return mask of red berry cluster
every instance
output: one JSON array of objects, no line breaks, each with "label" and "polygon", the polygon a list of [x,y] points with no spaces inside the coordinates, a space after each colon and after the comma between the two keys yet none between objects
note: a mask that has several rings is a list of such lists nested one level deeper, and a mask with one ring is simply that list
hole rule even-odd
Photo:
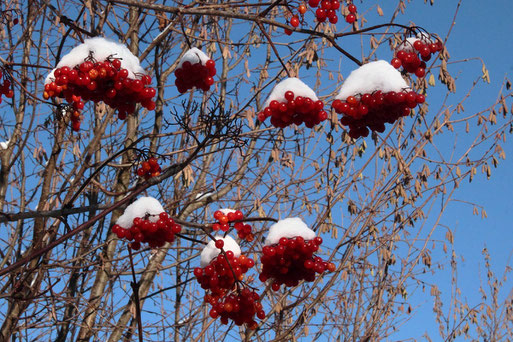
[{"label": "red berry cluster", "polygon": [[[337,0],[309,0],[308,3],[311,8],[317,8],[315,14],[318,21],[321,22],[325,22],[327,18],[330,23],[335,24],[339,21],[336,12],[340,7],[340,2]],[[318,7],[320,3],[320,8],[316,7]]]},{"label": "red berry cluster", "polygon": [[260,302],[260,297],[256,292],[245,287],[241,290],[230,294],[222,298],[217,298],[209,295],[205,296],[205,300],[211,304],[212,308],[208,314],[214,319],[220,317],[222,324],[228,324],[229,319],[230,320],[234,321],[236,325],[240,326],[247,323],[249,329],[255,330],[258,326],[258,325],[254,319],[255,313],[259,319],[265,318],[265,313]]},{"label": "red berry cluster", "polygon": [[156,157],[152,157],[145,161],[144,161],[139,169],[137,169],[137,175],[142,178],[146,179],[146,180],[153,177],[159,176],[161,172],[161,169],[158,161]]},{"label": "red berry cluster", "polygon": [[[245,273],[255,265],[254,261],[244,255],[240,255],[239,257],[235,257],[233,251],[226,251],[225,254],[221,253],[216,257],[204,268],[198,267],[194,269],[194,274],[202,288],[211,292],[207,295],[217,299],[225,296],[228,291],[232,290],[236,281],[241,281]],[[216,247],[220,249],[224,246],[224,240],[216,240]]]},{"label": "red berry cluster", "polygon": [[321,258],[314,255],[322,242],[322,238],[316,236],[313,240],[305,241],[301,236],[293,238],[288,238],[282,237],[277,245],[267,246],[263,247],[263,255],[261,259],[263,267],[259,277],[262,282],[272,279],[273,281],[271,286],[274,291],[278,291],[283,283],[289,287],[297,286],[301,280],[314,281],[316,273],[320,274],[327,270],[331,272],[335,270],[335,264],[324,262]]},{"label": "red berry cluster", "polygon": [[341,121],[342,125],[349,126],[349,135],[353,138],[366,137],[369,133],[368,129],[382,133],[385,129],[385,123],[392,123],[402,116],[406,116],[410,114],[412,108],[425,101],[425,96],[412,91],[392,92],[383,93],[379,90],[372,94],[363,94],[358,98],[354,96],[349,96],[345,101],[337,100],[333,102],[332,106],[338,114],[343,114]]},{"label": "red berry cluster", "polygon": [[182,227],[176,223],[167,213],[163,212],[158,215],[158,219],[155,223],[147,218],[142,218],[138,217],[134,218],[132,227],[126,229],[116,224],[112,228],[112,232],[118,236],[121,239],[125,238],[129,241],[134,241],[129,245],[132,249],[136,250],[140,249],[141,243],[148,243],[151,248],[162,247],[167,242],[172,243],[175,238],[175,234],[180,233]]},{"label": "red berry cluster", "polygon": [[80,127],[80,111],[84,106],[84,101],[90,100],[97,102],[102,101],[111,107],[117,109],[119,119],[124,120],[128,114],[135,111],[136,104],[140,103],[144,107],[149,110],[155,110],[155,102],[151,99],[156,95],[156,90],[149,86],[152,81],[150,76],[144,75],[135,79],[129,78],[129,71],[121,67],[121,61],[117,59],[109,59],[102,62],[95,62],[88,58],[82,63],[72,68],[65,66],[58,68],[54,71],[54,81],[46,84],[43,95],[45,99],[58,97],[66,99],[73,107],[72,122],[74,131],[78,131]]},{"label": "red berry cluster", "polygon": [[[6,77],[4,77],[3,82],[0,86],[0,104],[2,101],[2,95],[5,95],[6,98],[12,98],[14,95],[14,93],[12,89],[11,88],[11,81]],[[0,69],[0,80],[4,75],[2,69]]]},{"label": "red berry cluster", "polygon": [[192,64],[191,62],[187,61],[183,62],[182,66],[174,71],[176,77],[175,84],[179,92],[183,93],[195,87],[207,92],[214,83],[213,77],[216,73],[215,60],[209,59],[204,65],[200,62]]},{"label": "red berry cluster", "polygon": [[227,232],[230,228],[230,224],[234,222],[233,226],[237,231],[238,237],[247,241],[250,242],[254,240],[254,236],[252,233],[252,226],[241,221],[244,217],[243,213],[238,210],[230,212],[225,215],[223,212],[218,210],[219,211],[214,212],[214,218],[218,221],[211,226],[214,231],[222,230],[220,231]]},{"label": "red berry cluster", "polygon": [[424,77],[425,75],[426,61],[429,61],[432,55],[442,50],[444,45],[438,40],[434,43],[430,41],[428,42],[418,39],[413,42],[413,44],[408,40],[402,43],[401,47],[396,51],[395,58],[392,59],[391,64],[394,68],[398,69],[402,66],[405,71],[409,73],[414,73],[418,77]]},{"label": "red berry cluster", "polygon": [[348,8],[349,14],[345,16],[345,19],[347,23],[351,24],[355,22],[357,18],[356,15],[357,11],[357,7],[352,3],[351,2],[348,6]]},{"label": "red berry cluster", "polygon": [[307,128],[311,128],[328,118],[327,112],[323,110],[324,106],[323,102],[319,100],[315,101],[307,97],[297,96],[291,91],[287,91],[284,96],[287,102],[279,102],[276,100],[272,100],[266,108],[258,114],[258,120],[262,122],[269,117],[271,117],[271,124],[276,127],[280,128],[284,128],[292,124],[300,125],[304,122]]}]

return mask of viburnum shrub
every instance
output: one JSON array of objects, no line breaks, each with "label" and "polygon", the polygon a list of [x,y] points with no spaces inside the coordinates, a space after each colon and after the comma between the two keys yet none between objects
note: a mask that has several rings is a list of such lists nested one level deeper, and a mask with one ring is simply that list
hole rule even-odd
[{"label": "viburnum shrub", "polygon": [[[217,296],[223,297],[227,291],[232,289],[236,281],[241,281],[248,270],[254,266],[254,261],[243,254],[236,256],[234,255],[233,251],[229,250],[224,253],[221,253],[216,257],[206,266],[202,268],[198,267],[194,269],[194,274],[202,288],[209,291],[210,296],[216,297]],[[216,241],[224,241],[220,239]]]},{"label": "viburnum shrub", "polygon": [[392,123],[402,117],[410,114],[412,109],[425,101],[425,96],[417,93],[410,89],[399,71],[383,60],[368,63],[353,71],[345,81],[332,105],[336,113],[343,114],[341,121],[342,125],[349,127],[349,135],[353,138],[365,137],[369,134],[369,130],[381,133],[385,130],[385,123]]},{"label": "viburnum shrub", "polygon": [[2,101],[2,95],[5,95],[6,98],[11,98],[14,96],[14,92],[11,87],[11,81],[7,76],[3,69],[1,67],[0,70],[0,79],[4,79],[0,86],[0,104]]},{"label": "viburnum shrub", "polygon": [[434,40],[428,35],[422,33],[417,36],[420,38],[411,37],[402,42],[395,50],[395,57],[391,60],[391,65],[398,69],[402,66],[404,71],[408,73],[413,73],[418,77],[424,77],[425,75],[426,61],[430,60],[432,56],[443,49],[443,43],[438,39]]},{"label": "viburnum shrub", "polygon": [[196,48],[192,48],[185,53],[174,73],[176,77],[175,84],[179,92],[183,93],[195,87],[207,92],[214,83],[213,77],[216,75],[215,61],[209,58],[200,50]]},{"label": "viburnum shrub", "polygon": [[328,118],[327,112],[323,110],[324,106],[323,101],[319,100],[313,91],[305,84],[297,78],[287,78],[275,86],[267,101],[268,103],[262,111],[257,116],[260,122],[264,122],[269,116],[272,125],[279,128],[284,128],[292,124],[300,125],[304,123],[306,127],[311,128]]},{"label": "viburnum shrub", "polygon": [[340,121],[343,125],[349,127],[349,135],[353,138],[366,137],[369,133],[369,129],[381,133],[385,130],[385,123],[392,123],[401,117],[409,115],[412,108],[414,108],[419,104],[425,102],[425,96],[412,91],[405,90],[398,92],[393,91],[385,93],[378,91],[371,94],[364,94],[357,96],[349,96],[345,101],[335,100],[332,105],[337,114],[344,114]]},{"label": "viburnum shrub", "polygon": [[119,239],[125,239],[129,241],[134,241],[129,245],[132,249],[137,250],[141,248],[141,243],[148,243],[150,248],[162,247],[167,242],[172,243],[175,238],[175,234],[180,233],[181,229],[180,225],[175,223],[173,219],[165,212],[163,212],[158,215],[148,215],[145,217],[137,217],[133,219],[133,225],[128,228],[122,228],[120,225],[116,224],[112,227],[112,232],[117,235]]},{"label": "viburnum shrub", "polygon": [[255,265],[254,261],[240,252],[240,248],[236,242],[229,236],[223,238],[217,235],[214,240],[208,243],[201,254],[201,261],[202,267],[195,267],[194,274],[198,282],[206,292],[205,297],[205,301],[211,305],[210,315],[213,319],[220,317],[223,324],[227,324],[228,320],[232,320],[238,325],[247,324],[250,329],[255,329],[257,325],[254,319],[255,314],[260,318],[266,317],[259,299],[259,295],[242,284],[245,273]]},{"label": "viburnum shrub", "polygon": [[66,111],[70,113],[70,119],[73,130],[79,131],[82,119],[81,114],[86,101],[97,102],[101,101],[117,111],[118,118],[122,120],[135,111],[138,104],[151,111],[157,106],[153,100],[156,94],[156,90],[150,86],[152,79],[139,64],[138,58],[131,53],[126,46],[102,37],[96,37],[87,39],[64,56],[46,78],[43,96],[46,99],[64,98],[68,104]]},{"label": "viburnum shrub", "polygon": [[252,226],[241,221],[245,218],[243,214],[240,210],[225,209],[214,211],[214,218],[217,222],[211,225],[214,231],[220,231],[227,232],[232,226],[236,229],[238,237],[245,240],[249,242],[253,241],[254,237],[252,233]]},{"label": "viburnum shrub", "polygon": [[312,240],[306,240],[300,236],[292,238],[288,238],[284,237],[280,238],[279,243],[274,245],[267,245],[263,247],[261,260],[262,268],[259,279],[264,282],[268,280],[272,280],[272,289],[277,292],[282,284],[289,287],[297,286],[302,279],[310,282],[315,280],[315,274],[321,274],[326,271],[335,271],[335,264],[329,263],[314,254],[322,243],[322,237],[316,237]]},{"label": "viburnum shrub", "polygon": [[272,225],[266,238],[261,257],[262,268],[259,278],[262,282],[270,280],[272,289],[277,292],[283,284],[289,287],[297,286],[301,280],[310,281],[314,281],[316,273],[320,274],[326,271],[332,271],[336,268],[334,264],[325,262],[319,257],[315,255],[322,243],[322,238],[316,236],[315,232],[308,227],[300,218],[288,218],[279,221]]},{"label": "viburnum shrub", "polygon": [[338,17],[336,12],[340,7],[340,2],[337,0],[309,0],[308,5],[312,8],[316,8],[315,13],[316,19],[320,22],[325,22],[327,18],[330,23],[336,24],[338,21]]},{"label": "viburnum shrub", "polygon": [[209,303],[212,307],[209,312],[210,317],[214,319],[219,318],[222,324],[228,324],[229,320],[232,320],[236,325],[240,326],[246,324],[248,328],[253,330],[257,328],[259,324],[254,320],[255,315],[260,319],[264,319],[266,315],[260,300],[260,296],[253,290],[245,287],[241,289],[234,290],[229,294],[223,297],[216,298],[208,295],[205,296],[205,301]]},{"label": "viburnum shrub", "polygon": [[73,130],[78,131],[80,127],[80,112],[84,107],[85,102],[91,100],[95,102],[102,101],[118,111],[118,118],[124,120],[127,115],[134,112],[138,103],[149,110],[155,110],[155,104],[153,98],[156,94],[156,90],[150,86],[152,80],[150,76],[142,74],[133,79],[129,77],[129,70],[122,68],[121,60],[114,57],[103,61],[97,61],[91,56],[78,65],[72,68],[65,66],[55,69],[53,73],[54,80],[46,84],[43,95],[45,99],[54,98],[63,98],[69,103],[73,109],[71,118]]},{"label": "viburnum shrub", "polygon": [[141,167],[137,169],[137,175],[142,178],[146,179],[146,180],[153,177],[159,176],[161,172],[161,168],[159,164],[158,159],[154,157],[152,157],[148,159],[148,160],[141,163]]},{"label": "viburnum shrub", "polygon": [[347,7],[347,11],[349,12],[345,17],[346,22],[351,24],[355,22],[357,18],[356,15],[357,11],[357,7],[353,3],[349,3]]}]

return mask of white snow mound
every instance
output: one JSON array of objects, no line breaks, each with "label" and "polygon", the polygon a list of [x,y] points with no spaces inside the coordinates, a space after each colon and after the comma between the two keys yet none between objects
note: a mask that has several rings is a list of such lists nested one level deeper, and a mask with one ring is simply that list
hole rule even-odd
[{"label": "white snow mound", "polygon": [[[215,241],[211,240],[205,247],[202,251],[200,257],[200,265],[202,268],[206,267],[209,263],[221,253],[221,249],[215,248]],[[239,257],[241,254],[241,250],[237,242],[229,235],[225,237],[219,236],[215,236],[215,240],[223,240],[224,244],[223,248],[225,251],[232,251],[235,257]]]},{"label": "white snow mound", "polygon": [[371,62],[364,65],[357,69],[352,71],[343,84],[338,95],[337,95],[335,99],[344,100],[349,96],[356,96],[360,94],[371,93],[380,90],[383,92],[389,92],[393,91],[398,92],[409,87],[400,72],[387,62],[388,61],[380,60],[379,61]]},{"label": "white snow mound", "polygon": [[158,215],[165,211],[163,207],[160,202],[156,199],[152,197],[141,197],[127,207],[122,215],[117,219],[116,224],[126,229],[130,228],[133,224],[133,219],[137,217],[143,217],[147,215],[152,215],[154,216],[149,216],[149,220],[153,222],[157,222],[159,218]]},{"label": "white snow mound", "polygon": [[[74,48],[60,60],[56,67],[57,68],[65,66],[72,68],[82,63],[88,57],[92,54],[92,57],[97,61],[104,61],[110,56],[114,58],[120,58],[121,62],[121,68],[126,68],[129,72],[129,78],[135,79],[136,78],[135,74],[146,74],[145,70],[140,66],[139,59],[124,45],[116,42],[112,40],[101,37],[93,37],[95,38],[86,39],[83,44],[79,45]],[[44,84],[50,83],[54,78],[53,73],[54,75],[54,68],[47,77]]]},{"label": "white snow mound", "polygon": [[224,215],[228,215],[231,212],[236,212],[236,210],[235,209],[227,208],[222,208],[224,209],[219,209],[219,211],[221,211]]},{"label": "white snow mound", "polygon": [[396,49],[396,51],[398,51],[402,50],[406,52],[414,52],[415,50],[413,46],[414,43],[419,39],[415,37],[409,37],[399,45]]},{"label": "white snow mound", "polygon": [[188,61],[192,64],[195,64],[201,62],[202,65],[206,65],[206,63],[210,58],[203,52],[199,49],[194,47],[194,48],[189,49],[182,57],[178,65],[178,68],[181,68],[184,62]]},{"label": "white snow mound", "polygon": [[269,105],[271,101],[275,100],[279,102],[288,102],[285,98],[285,93],[288,91],[292,91],[296,97],[298,96],[311,98],[310,99],[317,102],[318,98],[313,90],[307,85],[297,78],[286,78],[275,86],[272,91],[265,103],[265,108]]},{"label": "white snow mound", "polygon": [[8,140],[4,142],[0,142],[0,150],[3,149],[7,149],[9,144],[10,140]]},{"label": "white snow mound", "polygon": [[429,35],[425,33],[419,32],[416,37],[409,37],[396,48],[397,51],[402,50],[406,51],[407,52],[416,52],[413,45],[419,39],[422,43],[427,45],[433,43],[433,41]]},{"label": "white snow mound", "polygon": [[271,226],[268,234],[264,244],[266,245],[274,245],[279,243],[280,238],[284,237],[287,238],[293,238],[297,236],[301,236],[306,240],[310,240],[314,239],[316,235],[314,231],[309,228],[300,218],[296,217],[292,218],[287,218],[279,221]]}]

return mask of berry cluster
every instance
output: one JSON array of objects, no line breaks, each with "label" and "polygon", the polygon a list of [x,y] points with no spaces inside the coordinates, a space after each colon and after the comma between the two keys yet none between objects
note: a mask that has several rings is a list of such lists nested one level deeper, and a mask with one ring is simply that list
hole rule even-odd
[{"label": "berry cluster", "polygon": [[77,132],[80,128],[80,112],[84,106],[84,101],[91,100],[95,102],[102,101],[111,107],[118,110],[118,118],[124,120],[128,114],[134,112],[138,103],[149,110],[155,110],[155,102],[151,99],[156,95],[156,90],[149,86],[152,81],[150,76],[146,75],[133,79],[129,77],[129,71],[121,67],[121,60],[112,58],[101,62],[96,62],[89,57],[82,63],[72,68],[64,66],[54,70],[54,81],[45,84],[44,95],[45,99],[60,97],[72,105],[73,111],[71,119],[73,129]]},{"label": "berry cluster", "polygon": [[[309,0],[308,3],[311,8],[317,8],[315,13],[316,17],[319,22],[325,22],[327,18],[331,24],[335,24],[339,21],[336,12],[340,7],[340,2],[337,0]],[[320,3],[320,7],[318,7],[319,5]]]},{"label": "berry cluster", "polygon": [[195,87],[207,92],[214,83],[213,77],[216,73],[215,60],[209,59],[203,65],[201,61],[193,64],[188,61],[182,63],[181,67],[177,68],[174,73],[176,77],[175,84],[179,92],[183,93]]},{"label": "berry cluster", "polygon": [[151,248],[162,247],[167,242],[172,243],[175,238],[175,234],[180,233],[182,227],[176,223],[167,213],[163,212],[158,215],[158,219],[155,217],[151,217],[154,219],[136,217],[133,221],[133,225],[127,229],[116,224],[112,228],[112,232],[118,236],[121,239],[125,238],[129,241],[134,241],[129,245],[132,249],[136,250],[140,249],[142,243],[148,243]]},{"label": "berry cluster", "polygon": [[349,135],[353,138],[366,137],[369,133],[369,129],[373,131],[382,132],[385,130],[385,123],[392,123],[401,117],[409,115],[412,109],[425,101],[425,96],[414,92],[415,91],[406,91],[399,92],[390,92],[384,93],[377,91],[372,94],[364,94],[358,97],[354,96],[349,96],[345,101],[337,100],[333,102],[332,106],[338,114],[343,114],[341,121],[342,125],[349,126]]},{"label": "berry cluster", "polygon": [[254,240],[254,236],[252,233],[252,226],[241,221],[244,217],[243,213],[238,210],[230,212],[226,214],[219,210],[214,213],[214,219],[218,221],[211,226],[214,231],[222,230],[220,231],[227,232],[230,228],[230,223],[234,223],[233,227],[237,230],[238,237],[247,241],[250,242]]},{"label": "berry cluster", "polygon": [[209,295],[205,296],[205,300],[211,304],[212,308],[208,314],[214,319],[220,317],[222,324],[228,324],[229,319],[230,320],[234,321],[236,325],[240,326],[247,323],[249,329],[255,330],[258,326],[258,325],[254,319],[255,313],[260,320],[266,317],[262,305],[259,301],[260,297],[256,292],[247,288],[241,290],[230,294],[222,298],[217,298]]},{"label": "berry cluster", "polygon": [[[0,104],[2,101],[2,95],[5,95],[6,98],[12,98],[14,95],[14,93],[12,89],[11,88],[11,81],[6,77],[4,77],[3,82],[0,86]],[[0,69],[0,80],[4,75],[2,69]]]},{"label": "berry cluster", "polygon": [[[194,274],[196,277],[198,282],[204,290],[210,290],[208,297],[218,299],[225,296],[228,291],[232,290],[236,282],[242,280],[245,273],[255,265],[254,261],[244,255],[240,255],[239,257],[235,257],[233,252],[229,250],[216,256],[205,268],[198,267],[194,269]],[[216,240],[216,247],[219,249],[223,248],[224,244],[224,240]]]},{"label": "berry cluster", "polygon": [[323,102],[319,100],[315,101],[307,97],[297,96],[291,91],[286,91],[284,97],[287,102],[280,102],[276,100],[272,100],[266,108],[262,112],[258,113],[258,120],[262,122],[269,117],[271,117],[271,124],[276,127],[280,128],[284,128],[292,124],[300,125],[305,122],[306,127],[311,128],[328,118],[327,112],[323,110],[324,106]]},{"label": "berry cluster", "polygon": [[283,283],[289,287],[297,286],[301,280],[314,281],[316,273],[320,274],[327,270],[331,272],[335,270],[335,264],[324,262],[321,258],[314,255],[322,242],[322,238],[316,236],[313,240],[305,241],[301,236],[293,238],[282,237],[277,245],[267,246],[263,247],[263,255],[261,259],[263,268],[259,278],[262,282],[272,279],[273,281],[271,286],[274,291],[278,291]]},{"label": "berry cluster", "polygon": [[426,61],[430,60],[432,55],[442,50],[444,45],[438,40],[434,43],[430,40],[414,39],[408,39],[400,45],[395,54],[395,58],[392,59],[391,64],[394,68],[399,69],[402,65],[404,72],[413,73],[418,77],[424,77],[425,75]]},{"label": "berry cluster", "polygon": [[144,161],[139,169],[137,169],[137,174],[138,176],[147,180],[150,178],[154,177],[159,176],[161,172],[161,168],[156,157],[152,157],[145,161]]},{"label": "berry cluster", "polygon": [[356,15],[357,11],[357,7],[352,3],[348,5],[348,10],[349,14],[345,16],[345,19],[347,23],[351,24],[355,22],[357,18]]}]

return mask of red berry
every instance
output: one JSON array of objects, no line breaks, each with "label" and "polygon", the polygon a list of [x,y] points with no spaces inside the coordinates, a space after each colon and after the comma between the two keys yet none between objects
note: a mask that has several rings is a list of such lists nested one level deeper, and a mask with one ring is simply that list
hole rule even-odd
[{"label": "red berry", "polygon": [[224,247],[224,241],[220,239],[219,239],[215,241],[215,244],[216,248],[221,249]]},{"label": "red berry", "polygon": [[415,70],[415,75],[420,78],[424,77],[425,75],[425,69],[423,68],[417,68],[416,72]]},{"label": "red berry", "polygon": [[356,15],[352,13],[351,13],[347,15],[345,19],[347,23],[353,24],[356,20]]},{"label": "red berry", "polygon": [[300,21],[298,17],[297,16],[293,16],[290,21],[291,26],[296,27],[298,27],[300,23]]},{"label": "red berry", "polygon": [[401,67],[402,63],[400,59],[398,58],[393,58],[391,62],[391,64],[395,69],[399,69]]},{"label": "red berry", "polygon": [[324,22],[326,20],[327,16],[327,14],[325,10],[321,8],[318,8],[316,11],[316,16],[318,21],[320,22]]},{"label": "red berry", "polygon": [[298,10],[299,13],[303,15],[306,13],[307,9],[307,8],[304,4],[300,4],[302,5],[299,5]]},{"label": "red berry", "polygon": [[348,7],[348,11],[353,14],[357,12],[357,8],[354,4],[350,4]]}]

